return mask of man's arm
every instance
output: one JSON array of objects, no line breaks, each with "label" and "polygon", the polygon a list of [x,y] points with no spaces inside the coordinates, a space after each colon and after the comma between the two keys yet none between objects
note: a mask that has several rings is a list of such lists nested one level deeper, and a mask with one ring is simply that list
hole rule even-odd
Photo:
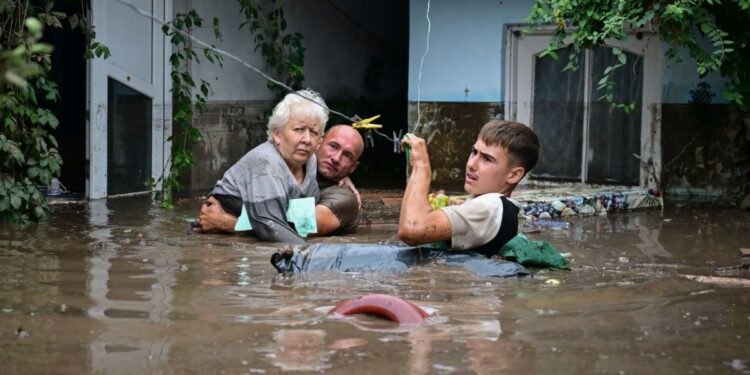
[{"label": "man's arm", "polygon": [[194,231],[202,233],[234,233],[234,228],[236,224],[237,218],[224,210],[218,200],[214,197],[210,195],[202,205],[197,221],[197,226],[193,228]]},{"label": "man's arm", "polygon": [[324,236],[329,234],[337,230],[341,227],[341,223],[337,216],[335,215],[329,207],[319,204],[315,206],[316,211],[316,215],[317,233],[313,234],[316,236]]},{"label": "man's arm", "polygon": [[431,169],[425,141],[412,134],[407,134],[401,142],[410,148],[410,158],[411,174],[408,180],[401,207],[398,234],[401,240],[410,245],[414,245],[451,240],[451,226],[446,214],[440,210],[433,210],[429,203],[428,196],[431,178]]},{"label": "man's arm", "polygon": [[319,231],[314,235],[319,236],[328,235],[338,231],[349,232],[353,232],[359,219],[360,205],[351,188],[344,185],[335,185],[324,188],[320,193],[320,200],[316,206],[316,220]]}]

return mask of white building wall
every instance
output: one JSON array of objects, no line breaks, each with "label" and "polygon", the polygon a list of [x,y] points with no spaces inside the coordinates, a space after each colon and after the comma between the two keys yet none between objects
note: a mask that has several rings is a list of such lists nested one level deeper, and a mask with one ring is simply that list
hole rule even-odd
[{"label": "white building wall", "polygon": [[[519,24],[524,23],[533,5],[533,0],[492,1],[486,0],[466,0],[462,1],[440,0],[429,0],[429,15],[430,21],[429,50],[422,66],[421,83],[421,101],[450,102],[504,102],[502,77],[504,52],[502,43],[504,26],[508,24]],[[427,45],[426,41],[428,24],[426,16],[428,0],[410,0],[409,88],[408,97],[410,101],[417,101],[420,64]],[[662,103],[687,103],[690,98],[689,92],[701,81],[689,56],[684,53],[684,61],[679,63],[662,58]],[[722,102],[721,93],[723,85],[720,75],[713,73],[702,79],[710,84],[716,95],[715,102]],[[667,48],[664,44],[661,51],[666,52]]]}]

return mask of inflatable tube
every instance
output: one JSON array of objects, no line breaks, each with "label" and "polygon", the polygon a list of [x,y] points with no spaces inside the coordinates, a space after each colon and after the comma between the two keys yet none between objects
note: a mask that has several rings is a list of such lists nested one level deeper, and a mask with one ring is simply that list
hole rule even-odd
[{"label": "inflatable tube", "polygon": [[345,316],[353,314],[368,314],[383,317],[400,324],[421,324],[428,315],[425,311],[410,302],[395,296],[383,294],[372,294],[357,297],[342,302],[329,311],[329,314]]}]

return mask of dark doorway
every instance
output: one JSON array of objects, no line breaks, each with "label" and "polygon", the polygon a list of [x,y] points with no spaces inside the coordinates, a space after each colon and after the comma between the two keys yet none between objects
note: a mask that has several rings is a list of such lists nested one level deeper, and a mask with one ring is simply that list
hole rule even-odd
[{"label": "dark doorway", "polygon": [[[63,161],[61,171],[60,180],[69,191],[77,193],[85,193],[86,169],[86,62],[84,58],[85,46],[85,38],[81,26],[72,29],[66,19],[62,28],[55,28],[47,26],[45,30],[44,42],[51,44],[54,48],[51,58],[53,67],[47,77],[58,85],[59,98],[57,102],[40,100],[40,105],[51,110],[59,120],[59,125],[52,133],[58,141],[58,148]],[[69,15],[82,13],[82,7],[89,6],[86,1],[55,2],[54,9]]]},{"label": "dark doorway", "polygon": [[[362,131],[366,141],[366,148],[360,160],[360,165],[351,178],[360,188],[403,188],[405,184],[405,156],[398,152],[400,146],[389,140],[407,132],[408,120],[408,76],[409,54],[409,2],[400,0],[388,0],[376,2],[366,1],[325,0],[322,9],[337,15],[341,32],[350,33],[363,43],[368,45],[369,61],[363,78],[364,88],[364,95],[346,100],[326,99],[331,108],[348,115],[357,114],[365,118],[379,114],[382,117],[373,122],[384,126],[377,131]],[[349,122],[348,120],[331,113],[330,125]],[[382,23],[383,19],[388,19],[387,26]]]},{"label": "dark doorway", "polygon": [[107,171],[107,194],[111,195],[141,192],[146,190],[144,183],[151,175],[151,142],[152,100],[141,93],[111,78],[108,81],[108,92]]}]

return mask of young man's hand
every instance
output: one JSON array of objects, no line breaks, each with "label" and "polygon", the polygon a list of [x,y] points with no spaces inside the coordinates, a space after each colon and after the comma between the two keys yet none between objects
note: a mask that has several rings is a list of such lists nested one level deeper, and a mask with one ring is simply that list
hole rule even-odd
[{"label": "young man's hand", "polygon": [[425,140],[411,133],[407,133],[401,140],[402,150],[407,146],[409,147],[409,157],[410,167],[413,168],[425,166],[429,166],[429,157]]},{"label": "young man's hand", "polygon": [[202,205],[197,221],[197,225],[193,229],[194,231],[202,233],[234,233],[234,228],[238,219],[224,210],[218,200],[210,195]]},{"label": "young man's hand", "polygon": [[447,216],[442,210],[433,210],[429,202],[428,197],[431,179],[431,168],[425,140],[412,134],[407,133],[402,140],[402,147],[409,146],[409,151],[408,155],[411,171],[404,194],[401,207],[398,234],[400,239],[407,244],[414,246],[432,242],[447,241],[451,239],[451,226]]}]

